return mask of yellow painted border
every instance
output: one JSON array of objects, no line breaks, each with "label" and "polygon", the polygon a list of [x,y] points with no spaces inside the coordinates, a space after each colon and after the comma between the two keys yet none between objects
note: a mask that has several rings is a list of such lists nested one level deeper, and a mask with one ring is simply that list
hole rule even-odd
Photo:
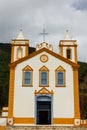
[{"label": "yellow painted border", "polygon": [[43,88],[39,90],[40,91],[35,90],[35,96],[39,94],[43,94],[42,95],[46,94],[53,95],[54,94],[52,89],[50,92],[47,88],[43,87]]},{"label": "yellow painted border", "polygon": [[6,126],[0,126],[0,130],[6,130]]},{"label": "yellow painted border", "polygon": [[75,63],[77,63],[78,58],[77,57],[77,47],[74,47],[74,53],[75,57],[74,55],[75,59]]},{"label": "yellow painted border", "polygon": [[79,85],[78,80],[79,82],[78,77],[78,69],[73,69],[73,76],[74,90],[74,118],[76,119],[80,119],[80,105],[79,102],[80,104],[79,99]]},{"label": "yellow painted border", "polygon": [[[66,87],[66,71],[61,65],[57,67],[55,71],[55,86],[58,87]],[[57,84],[56,73],[58,73],[59,72],[64,72],[64,85],[62,86],[58,86]]]},{"label": "yellow painted border", "polygon": [[[44,54],[40,56],[40,61],[45,63],[46,62],[48,61],[48,56]],[[45,58],[44,59],[44,57],[45,57]]]},{"label": "yellow painted border", "polygon": [[59,51],[60,51],[59,53],[62,57],[63,55],[63,46],[59,46]]},{"label": "yellow painted border", "polygon": [[[59,45],[60,55],[63,56],[63,47],[67,47],[68,48],[73,47],[74,49],[74,62],[77,63],[77,46],[76,42],[78,41],[75,40],[60,40]],[[70,44],[64,45],[63,42],[67,43],[68,42],[72,42],[74,44],[72,45],[68,45]],[[67,53],[66,52],[66,54],[67,54]],[[67,56],[66,55],[66,57],[67,57]],[[72,60],[72,57],[71,58]]]},{"label": "yellow painted border", "polygon": [[[14,50],[15,46],[21,47],[25,46],[25,57],[28,56],[28,49],[29,47],[28,40],[12,40],[11,47],[11,63],[14,62]],[[18,41],[25,41],[25,43],[21,44],[17,44],[16,42]],[[17,58],[17,52],[16,55],[17,60],[18,59],[20,58]]]},{"label": "yellow painted border", "polygon": [[[22,69],[22,86],[25,87],[32,87],[33,85],[33,69],[28,65],[26,66]],[[28,85],[24,84],[24,72],[26,71],[31,71],[32,75],[31,80],[31,84]]]},{"label": "yellow painted border", "polygon": [[21,118],[23,117],[18,118],[14,117],[13,120],[14,124],[34,124],[35,121],[34,118],[30,117],[32,118]]},{"label": "yellow painted border", "polygon": [[14,48],[15,47],[11,46],[11,63],[14,62]]},{"label": "yellow painted border", "polygon": [[10,75],[9,88],[9,95],[8,108],[8,118],[12,118],[13,116],[13,108],[14,104],[13,106],[14,100],[14,88],[15,74],[15,69],[14,68],[10,68]]},{"label": "yellow painted border", "polygon": [[[49,70],[46,66],[42,66],[39,70],[39,87],[49,87]],[[46,86],[42,86],[40,83],[40,73],[43,71],[48,73],[48,85]]]},{"label": "yellow painted border", "polygon": [[59,59],[69,64],[74,68],[78,68],[79,66],[79,65],[65,58],[60,55],[55,53],[56,52],[51,51],[46,48],[43,48],[39,50],[32,53],[27,56],[16,61],[10,64],[10,67],[14,67],[18,64],[22,62],[35,56],[41,53],[41,52],[45,52],[44,51],[50,54],[58,59]]},{"label": "yellow painted border", "polygon": [[72,118],[53,118],[53,124],[74,124],[74,119]]},{"label": "yellow painted border", "polygon": [[[22,117],[18,118],[14,117],[13,120],[14,124],[35,124],[35,119],[33,118],[20,118]],[[53,124],[74,124],[74,119],[72,118],[53,118]]]}]

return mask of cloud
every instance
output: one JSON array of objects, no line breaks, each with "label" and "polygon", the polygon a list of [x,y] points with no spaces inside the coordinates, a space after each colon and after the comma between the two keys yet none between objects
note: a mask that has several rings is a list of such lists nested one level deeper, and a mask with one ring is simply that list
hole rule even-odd
[{"label": "cloud", "polygon": [[0,0],[0,42],[11,42],[11,39],[16,37],[20,29],[22,29],[26,38],[28,38],[30,42],[30,46],[34,46],[35,47],[37,43],[41,43],[43,40],[42,36],[38,34],[40,34],[45,27],[46,32],[50,34],[46,36],[46,42],[51,43],[52,43],[54,47],[54,51],[58,52],[58,48],[59,40],[63,40],[64,39],[65,31],[68,29],[73,39],[74,39],[78,40],[78,44],[79,54],[78,54],[80,62],[81,61],[86,61],[87,63],[87,60],[85,48],[87,48],[86,40],[87,30],[86,28],[87,24],[87,12],[82,10],[79,10],[77,9],[79,1],[80,1],[81,4],[81,0],[37,0]]},{"label": "cloud", "polygon": [[73,4],[71,5],[77,10],[84,10],[82,11],[87,10],[87,0],[78,0],[80,1],[76,2]]}]

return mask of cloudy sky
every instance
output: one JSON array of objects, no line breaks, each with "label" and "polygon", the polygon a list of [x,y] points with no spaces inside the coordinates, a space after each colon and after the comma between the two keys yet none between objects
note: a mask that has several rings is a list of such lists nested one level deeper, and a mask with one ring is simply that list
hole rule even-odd
[{"label": "cloudy sky", "polygon": [[58,48],[59,40],[63,40],[65,35],[66,30],[68,29],[72,39],[77,40],[78,48],[78,60],[82,61],[87,62],[87,0],[0,0],[0,42],[9,42],[18,35],[20,29],[22,29],[26,38],[29,39],[30,45],[31,46],[35,47],[36,45],[37,44],[42,42],[43,41],[43,37],[39,34],[42,32],[43,28],[45,28],[46,32],[49,33],[46,37],[46,42],[51,43],[52,43],[54,47],[54,51],[58,52],[59,51]]}]

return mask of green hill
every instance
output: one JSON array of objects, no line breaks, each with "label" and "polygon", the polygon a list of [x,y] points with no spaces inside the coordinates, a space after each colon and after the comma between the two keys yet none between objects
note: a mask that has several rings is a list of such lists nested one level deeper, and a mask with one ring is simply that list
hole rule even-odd
[{"label": "green hill", "polygon": [[[10,62],[11,52],[11,44],[9,43],[0,43],[0,110],[3,106],[7,106],[8,104],[8,90],[9,88],[8,89],[9,85],[9,67],[8,66]],[[31,47],[29,47],[29,53],[31,53],[35,51],[35,48]]]},{"label": "green hill", "polygon": [[[11,48],[11,44],[9,43],[5,44],[7,43],[0,43],[0,110],[3,106],[7,106],[8,104],[8,91],[9,87],[8,89],[9,85],[9,69],[8,65],[10,62]],[[78,62],[80,66],[79,71],[79,84],[80,98],[80,102],[81,114],[81,118],[86,119],[87,119],[87,63],[83,62],[79,62],[81,61]],[[35,51],[35,48],[31,47],[29,47],[29,53],[31,53]]]},{"label": "green hill", "polygon": [[79,83],[80,97],[80,101],[81,115],[82,119],[87,119],[87,63],[83,62],[79,62],[80,66],[79,71]]}]

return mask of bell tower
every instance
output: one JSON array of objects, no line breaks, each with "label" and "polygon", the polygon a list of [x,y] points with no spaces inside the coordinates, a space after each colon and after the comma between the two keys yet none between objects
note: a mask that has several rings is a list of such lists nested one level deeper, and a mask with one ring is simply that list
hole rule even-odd
[{"label": "bell tower", "polygon": [[62,55],[64,58],[68,58],[66,59],[73,61],[71,62],[77,63],[77,41],[76,40],[72,40],[72,39],[68,31],[67,29],[64,40],[60,40],[59,47],[61,57]]},{"label": "bell tower", "polygon": [[28,53],[29,41],[24,37],[23,32],[21,29],[18,35],[15,39],[12,39],[11,48],[11,63],[17,60],[19,60],[19,59],[24,57],[28,55]]}]

